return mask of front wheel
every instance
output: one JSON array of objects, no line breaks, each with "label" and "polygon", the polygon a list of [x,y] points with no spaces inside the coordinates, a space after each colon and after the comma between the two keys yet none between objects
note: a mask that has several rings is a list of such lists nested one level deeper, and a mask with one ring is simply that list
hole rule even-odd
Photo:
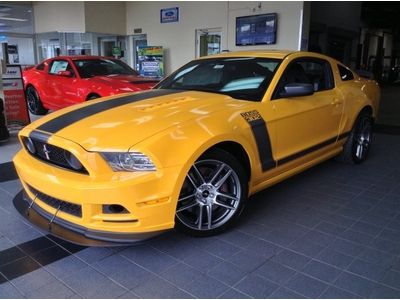
[{"label": "front wheel", "polygon": [[49,111],[45,108],[44,108],[39,96],[35,88],[31,86],[30,86],[26,89],[27,105],[29,110],[32,114],[37,115],[44,115]]},{"label": "front wheel", "polygon": [[372,140],[372,130],[373,122],[372,118],[370,114],[366,112],[362,112],[358,117],[350,134],[345,144],[341,153],[338,158],[340,161],[357,164],[361,163],[366,160],[369,153],[370,148]]},{"label": "front wheel", "polygon": [[218,149],[214,149],[207,152],[195,162],[187,174],[179,196],[176,213],[176,227],[180,230],[194,236],[208,236],[216,234],[223,231],[232,225],[238,218],[243,210],[248,194],[248,186],[247,177],[241,164],[228,152]]}]

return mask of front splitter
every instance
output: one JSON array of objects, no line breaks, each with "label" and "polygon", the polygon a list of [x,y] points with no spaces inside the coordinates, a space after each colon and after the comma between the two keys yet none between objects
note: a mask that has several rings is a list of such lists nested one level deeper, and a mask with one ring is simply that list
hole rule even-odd
[{"label": "front splitter", "polygon": [[40,229],[57,237],[62,239],[79,245],[88,246],[108,247],[142,243],[147,240],[160,235],[163,231],[144,233],[135,233],[131,234],[107,232],[103,231],[94,231],[66,221],[48,213],[30,200],[29,197],[23,189],[13,198],[13,203],[18,212],[31,223]]}]

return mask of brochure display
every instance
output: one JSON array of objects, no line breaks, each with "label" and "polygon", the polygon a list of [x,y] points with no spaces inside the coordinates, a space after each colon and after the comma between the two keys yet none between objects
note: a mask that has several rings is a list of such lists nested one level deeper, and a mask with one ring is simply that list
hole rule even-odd
[{"label": "brochure display", "polygon": [[21,65],[7,65],[6,73],[2,74],[5,105],[4,109],[7,121],[7,125],[9,129],[18,129],[29,124],[30,123],[30,119],[27,107],[23,83]]},{"label": "brochure display", "polygon": [[164,76],[164,65],[163,46],[138,46],[138,56],[139,72],[141,76],[150,77],[160,78]]}]

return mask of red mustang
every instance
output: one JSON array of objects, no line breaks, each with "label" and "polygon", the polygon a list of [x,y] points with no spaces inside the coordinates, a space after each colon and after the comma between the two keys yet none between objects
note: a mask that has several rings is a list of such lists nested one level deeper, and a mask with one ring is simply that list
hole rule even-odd
[{"label": "red mustang", "polygon": [[159,81],[152,78],[148,78],[142,77],[134,70],[120,60],[112,58],[97,56],[60,56],[55,58],[49,59],[34,67],[23,72],[23,78],[26,91],[28,108],[30,112],[36,115],[41,115],[46,114],[49,109],[54,110],[95,98],[124,93],[150,89]]}]

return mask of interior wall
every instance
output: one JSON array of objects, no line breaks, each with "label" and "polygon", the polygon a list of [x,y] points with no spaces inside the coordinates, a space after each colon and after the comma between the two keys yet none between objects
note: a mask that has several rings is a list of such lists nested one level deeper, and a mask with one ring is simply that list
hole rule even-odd
[{"label": "interior wall", "polygon": [[126,2],[114,1],[109,2],[105,1],[100,2],[98,1],[91,1],[87,2],[84,2],[85,10],[85,28],[87,32],[99,32],[109,34],[126,35]]},{"label": "interior wall", "polygon": [[[187,62],[195,58],[196,49],[195,40],[196,29],[222,28],[222,33],[221,49],[228,49],[232,51],[258,49],[288,49],[297,50],[299,43],[299,31],[301,15],[303,7],[303,1],[284,2],[264,1],[260,2],[234,1],[206,1],[202,2],[188,1],[181,2],[161,1],[126,2],[126,20],[127,24],[126,30],[128,35],[134,34],[134,29],[141,29],[143,34],[147,34],[148,45],[159,45],[165,47],[166,71],[167,75]],[[235,35],[236,17],[241,16],[256,15],[266,13],[278,13],[277,43],[273,45],[247,46],[235,46]],[[169,23],[160,23],[160,9],[179,7],[179,22]]]},{"label": "interior wall", "polygon": [[76,1],[67,2],[63,1],[44,2],[40,1],[37,2],[33,1],[34,23],[35,33],[54,32],[54,31],[67,32],[85,32],[85,11],[84,2]]}]

